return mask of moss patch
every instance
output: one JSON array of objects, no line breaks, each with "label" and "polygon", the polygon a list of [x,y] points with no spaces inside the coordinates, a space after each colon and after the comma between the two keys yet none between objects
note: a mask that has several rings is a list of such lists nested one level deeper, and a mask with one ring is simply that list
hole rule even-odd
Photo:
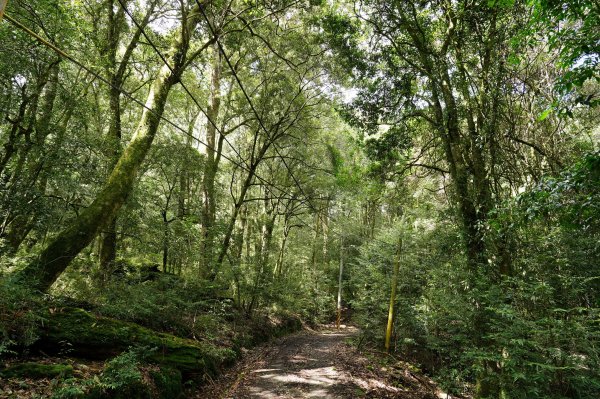
[{"label": "moss patch", "polygon": [[177,337],[163,333],[158,333],[133,323],[97,316],[78,308],[64,308],[47,314],[47,323],[43,331],[39,345],[47,350],[64,348],[69,350],[72,354],[94,359],[105,359],[118,354],[133,346],[144,346],[152,349],[147,356],[148,361],[173,367],[185,374],[194,376],[215,375],[220,366],[232,363],[235,359],[235,352],[226,348],[218,348],[212,345]]},{"label": "moss patch", "polygon": [[0,371],[0,376],[4,378],[30,378],[37,379],[46,378],[65,377],[73,374],[73,368],[71,365],[59,364],[45,364],[30,362],[13,365],[5,369]]}]

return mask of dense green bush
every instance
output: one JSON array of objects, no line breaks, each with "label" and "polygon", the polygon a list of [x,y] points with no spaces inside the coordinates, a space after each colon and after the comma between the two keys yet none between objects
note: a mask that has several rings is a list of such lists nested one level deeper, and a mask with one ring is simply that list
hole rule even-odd
[{"label": "dense green bush", "polygon": [[20,348],[23,349],[35,342],[38,337],[38,328],[43,319],[38,311],[42,302],[42,298],[35,294],[30,290],[20,285],[13,284],[0,276],[0,358],[8,355],[15,354],[14,349]]},{"label": "dense green bush", "polygon": [[136,323],[155,330],[189,338],[213,338],[217,333],[221,335],[229,333],[226,321],[234,312],[231,299],[217,287],[207,281],[188,280],[172,274],[159,272],[154,268],[146,266],[128,265],[120,273],[112,275],[108,280],[90,282],[78,284],[76,288],[66,291],[71,297],[84,302],[93,307],[95,312],[102,315]]},{"label": "dense green bush", "polygon": [[[600,315],[600,194],[600,154],[592,153],[558,176],[544,179],[540,184],[493,211],[486,232],[490,247],[503,240],[511,251],[511,275],[499,275],[498,270],[499,257],[490,250],[488,265],[482,265],[476,274],[467,270],[459,230],[438,220],[433,231],[412,231],[404,252],[413,253],[402,258],[398,294],[396,305],[395,348],[433,374],[445,389],[459,394],[474,388],[475,381],[496,387],[504,398],[579,398],[592,399],[600,396],[600,328],[597,323]],[[354,308],[368,340],[382,346],[387,315],[394,249],[385,244],[394,233],[383,233],[362,248],[353,277]]]},{"label": "dense green bush", "polygon": [[144,360],[154,349],[145,347],[136,347],[127,351],[107,362],[101,374],[90,378],[82,379],[71,378],[57,383],[59,385],[54,390],[52,399],[77,399],[81,398],[100,399],[122,399],[177,398],[182,392],[182,382],[181,373],[174,369],[167,367],[149,366],[145,364]]}]

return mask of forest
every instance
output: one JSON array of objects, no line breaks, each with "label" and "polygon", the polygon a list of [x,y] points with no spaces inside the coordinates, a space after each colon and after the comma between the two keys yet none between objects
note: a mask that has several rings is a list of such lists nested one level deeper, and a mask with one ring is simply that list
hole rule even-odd
[{"label": "forest", "polygon": [[600,3],[596,0],[0,0],[0,398],[353,398],[600,399]]}]

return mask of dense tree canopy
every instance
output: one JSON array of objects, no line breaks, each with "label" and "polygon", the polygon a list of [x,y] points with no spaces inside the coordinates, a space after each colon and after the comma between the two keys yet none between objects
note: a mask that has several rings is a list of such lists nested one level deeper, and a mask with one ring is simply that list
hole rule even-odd
[{"label": "dense tree canopy", "polygon": [[[449,393],[477,398],[597,398],[600,395],[600,11],[597,1],[536,1],[354,0],[11,0],[0,23],[0,357],[27,353],[41,343],[72,340],[68,330],[49,334],[43,327],[58,303],[106,315],[106,333],[126,322],[140,323],[134,337],[119,335],[120,352],[127,344],[153,346],[152,329],[190,339],[185,349],[169,340],[170,349],[208,352],[215,363],[230,361],[229,350],[190,349],[205,337],[239,348],[238,318],[258,319],[281,312],[298,314],[304,321],[326,322],[343,319],[360,327],[359,345],[382,347],[417,365]],[[172,363],[185,376],[191,370],[180,358]],[[135,350],[107,365],[106,376]],[[64,313],[64,324],[81,313]],[[87,340],[80,347],[99,348]],[[76,386],[62,386],[61,395]]]}]

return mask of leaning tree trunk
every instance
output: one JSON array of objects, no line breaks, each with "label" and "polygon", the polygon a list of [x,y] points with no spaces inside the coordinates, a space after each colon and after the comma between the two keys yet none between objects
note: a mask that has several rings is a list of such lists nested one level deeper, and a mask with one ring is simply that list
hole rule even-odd
[{"label": "leaning tree trunk", "polygon": [[138,170],[152,144],[160,122],[170,90],[179,79],[183,70],[190,37],[198,21],[198,12],[193,12],[182,26],[186,26],[172,45],[167,58],[168,65],[163,66],[151,87],[141,119],[132,140],[123,152],[104,186],[95,199],[70,225],[56,236],[37,258],[13,276],[17,281],[25,283],[34,288],[43,291],[47,291],[69,264],[96,236],[100,230],[110,222],[124,203],[136,180]]}]

